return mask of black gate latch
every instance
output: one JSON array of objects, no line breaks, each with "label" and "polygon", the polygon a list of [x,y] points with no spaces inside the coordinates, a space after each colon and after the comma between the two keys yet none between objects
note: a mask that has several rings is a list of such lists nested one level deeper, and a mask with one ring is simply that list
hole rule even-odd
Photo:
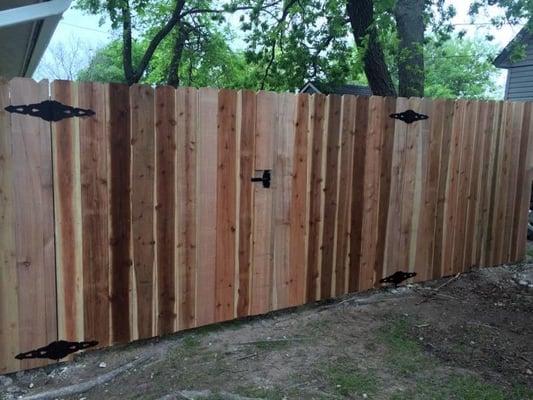
[{"label": "black gate latch", "polygon": [[264,170],[263,173],[262,177],[252,177],[251,180],[253,182],[262,182],[264,188],[269,188],[270,186],[271,178],[271,174],[270,170]]},{"label": "black gate latch", "polygon": [[416,121],[428,119],[429,117],[426,115],[418,113],[410,109],[400,113],[394,113],[390,114],[390,118],[397,119],[398,119],[408,124],[410,124]]},{"label": "black gate latch", "polygon": [[11,113],[15,113],[33,116],[42,118],[44,120],[51,122],[56,122],[66,118],[91,116],[95,114],[95,112],[89,109],[82,109],[66,105],[54,100],[47,100],[40,103],[25,105],[11,105],[5,108],[5,110]]}]

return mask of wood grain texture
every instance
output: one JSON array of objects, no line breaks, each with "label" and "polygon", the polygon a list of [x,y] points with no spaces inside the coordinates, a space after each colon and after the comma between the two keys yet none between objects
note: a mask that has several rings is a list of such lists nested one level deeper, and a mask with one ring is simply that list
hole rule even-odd
[{"label": "wood grain texture", "polygon": [[237,141],[236,128],[237,92],[228,90],[220,90],[218,100],[218,114],[217,119],[218,123],[217,180],[216,255],[215,272],[216,276],[215,297],[215,315],[216,321],[222,321],[232,319],[235,311],[234,296],[234,283],[236,259],[236,241],[237,219],[236,213],[237,201]]},{"label": "wood grain texture", "polygon": [[[82,219],[81,201],[79,128],[77,119],[65,119],[52,124],[52,136],[54,183],[55,227],[56,245],[56,272],[58,293],[57,298],[58,306],[58,334],[62,339],[72,341],[80,341],[84,339],[83,290],[82,243],[81,219]],[[64,104],[78,106],[77,84],[67,81],[56,81],[52,83],[51,92],[52,98]]]},{"label": "wood grain texture", "polygon": [[109,167],[108,171],[110,188],[109,187],[110,236],[111,288],[111,312],[112,342],[126,342],[130,340],[130,306],[129,302],[131,257],[130,251],[131,245],[131,205],[130,201],[131,179],[130,171],[131,157],[130,144],[131,140],[129,98],[129,89],[127,85],[109,84],[107,88],[107,125],[109,144]]},{"label": "wood grain texture", "polygon": [[198,163],[197,159],[198,91],[192,88],[178,88],[176,95],[177,117],[177,186],[176,190],[177,204],[178,253],[177,258],[179,309],[178,307],[179,329],[186,329],[196,326],[196,293],[197,283],[196,279],[197,269],[197,228],[196,224],[197,202],[197,172]]},{"label": "wood grain texture", "polygon": [[[239,317],[258,314],[376,286],[380,278],[400,270],[417,271],[417,280],[437,278],[472,268],[518,261],[524,257],[529,192],[533,175],[532,104],[526,103],[336,96],[224,90],[119,85],[58,81],[51,86],[24,78],[0,83],[0,373],[47,363],[15,360],[14,355],[60,339],[97,340],[101,346],[159,335]],[[49,97],[96,112],[92,117],[68,119],[51,124],[34,117],[3,111],[8,104],[30,104]],[[388,115],[410,109],[424,113],[429,119],[407,124]],[[270,189],[250,177],[261,176],[266,169],[273,173]]]},{"label": "wood grain texture", "polygon": [[354,144],[352,170],[351,206],[350,219],[350,247],[349,260],[348,283],[348,291],[353,292],[358,290],[360,279],[360,271],[361,251],[364,201],[365,159],[367,140],[367,134],[369,110],[369,99],[366,97],[358,97],[356,105]]},{"label": "wood grain texture", "polygon": [[19,331],[17,267],[15,234],[16,234],[15,195],[15,164],[13,144],[13,133],[10,115],[4,108],[10,105],[9,92],[9,82],[0,78],[0,299],[0,375],[20,369],[20,361],[14,358],[20,352]]},{"label": "wood grain texture", "polygon": [[89,118],[79,119],[80,162],[82,245],[83,293],[84,339],[98,341],[101,347],[110,344],[110,268],[109,233],[109,181],[108,174],[109,146],[108,133],[106,122],[106,104],[105,85],[92,83],[78,83],[78,102],[80,107],[93,110],[96,114]]},{"label": "wood grain texture", "polygon": [[[14,196],[16,229],[15,234],[15,259],[16,259],[19,331],[19,352],[28,351],[47,344],[57,339],[57,319],[56,308],[57,304],[55,275],[52,158],[50,124],[38,118],[29,118],[25,115],[11,114],[11,125],[14,168]],[[36,103],[48,99],[49,89],[47,81],[35,82],[29,79],[16,78],[10,81],[10,100],[13,105]],[[40,360],[25,360],[20,364],[23,369],[46,365],[48,361]]]},{"label": "wood grain texture", "polygon": [[308,143],[310,139],[309,116],[309,95],[300,93],[297,97],[297,114],[295,124],[291,194],[289,214],[290,218],[289,257],[288,306],[295,306],[305,303],[307,250],[306,246],[307,240],[308,214],[307,210],[308,198]]},{"label": "wood grain texture", "polygon": [[260,183],[254,183],[253,203],[252,264],[250,314],[255,315],[269,311],[273,305],[273,244],[273,191],[276,177],[280,172],[273,169],[274,162],[273,157],[273,135],[278,129],[278,99],[275,93],[269,92],[259,92],[256,99],[257,103],[257,110],[262,110],[257,115],[255,131],[255,141],[256,145],[255,158],[255,171],[254,176],[261,176],[264,170],[272,170],[272,185],[270,189],[264,189]]},{"label": "wood grain texture", "polygon": [[335,219],[338,197],[338,175],[339,153],[341,133],[340,129],[341,123],[342,97],[330,94],[327,103],[327,112],[328,114],[326,132],[326,171],[324,193],[324,213],[323,234],[321,264],[321,279],[320,299],[326,299],[332,297],[333,268],[335,261],[335,237],[336,223]]},{"label": "wood grain texture", "polygon": [[175,273],[176,241],[175,228],[176,218],[175,207],[176,197],[175,193],[176,175],[176,126],[177,122],[174,89],[170,87],[158,87],[155,92],[155,110],[156,132],[155,142],[156,154],[155,158],[156,172],[156,253],[157,267],[158,313],[157,334],[171,333],[175,330],[176,316],[175,303],[176,299],[175,292]]},{"label": "wood grain texture", "polygon": [[[290,272],[292,267],[290,263],[290,244],[292,224],[291,217],[291,201],[293,181],[294,156],[297,110],[297,99],[295,95],[289,94],[278,95],[278,128],[274,133],[273,167],[272,186],[272,224],[273,246],[273,287],[272,300],[274,309],[285,308],[289,306],[290,284]],[[258,146],[257,151],[262,151]]]},{"label": "wood grain texture", "polygon": [[155,277],[155,255],[154,212],[155,202],[154,198],[155,176],[155,130],[154,91],[151,87],[143,85],[134,85],[130,87],[131,127],[131,145],[132,185],[131,189],[133,264],[133,269],[136,291],[137,327],[137,338],[148,338],[154,335],[153,326],[153,304],[154,296],[153,289]]},{"label": "wood grain texture", "polygon": [[238,262],[238,278],[237,317],[242,317],[250,314],[252,255],[252,231],[253,201],[254,185],[251,181],[251,177],[254,175],[255,147],[255,131],[257,107],[256,94],[251,91],[241,91],[239,96],[240,118],[240,130],[239,135],[240,143],[239,154],[240,152],[239,175],[239,211]]},{"label": "wood grain texture", "polygon": [[346,292],[346,287],[349,259],[350,221],[351,202],[353,150],[354,145],[355,127],[356,98],[353,96],[342,96],[342,111],[340,149],[338,196],[337,214],[335,220],[337,221],[336,247],[336,252],[334,270],[334,292],[336,296],[340,295]]},{"label": "wood grain texture", "polygon": [[198,89],[197,152],[197,159],[198,163],[197,170],[197,185],[196,189],[197,205],[196,224],[197,242],[196,251],[197,269],[196,314],[197,325],[206,325],[215,321],[215,285],[216,279],[214,267],[216,263],[216,220],[217,188],[217,151],[218,147],[217,128],[218,92],[212,89]]},{"label": "wood grain texture", "polygon": [[320,280],[321,244],[322,240],[321,236],[323,221],[324,187],[325,157],[324,145],[326,137],[324,128],[326,99],[324,95],[318,94],[313,96],[312,104],[313,108],[310,125],[311,131],[310,177],[309,184],[309,207],[310,211],[309,216],[308,241],[307,274],[307,278],[306,297],[307,301],[314,301],[319,298]]}]

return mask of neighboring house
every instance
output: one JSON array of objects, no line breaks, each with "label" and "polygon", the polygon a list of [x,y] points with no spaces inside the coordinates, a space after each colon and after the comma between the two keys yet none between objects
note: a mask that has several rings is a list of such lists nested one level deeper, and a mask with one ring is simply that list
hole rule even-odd
[{"label": "neighboring house", "polygon": [[300,89],[300,93],[304,93],[313,94],[317,93],[326,94],[335,94],[342,95],[344,94],[360,96],[372,96],[372,92],[368,86],[346,84],[342,85],[336,85],[318,82],[316,81],[309,81]]},{"label": "neighboring house", "polygon": [[[508,70],[507,79],[505,89],[505,99],[514,100],[520,100],[533,99],[533,34],[528,32],[524,27],[516,36],[501,52],[494,61],[494,65],[499,68],[503,68]],[[511,61],[512,46],[520,42],[526,46],[526,57],[515,62]]]},{"label": "neighboring house", "polygon": [[11,78],[16,76],[25,77],[31,77],[45,51],[63,13],[69,7],[72,0],[52,0],[48,1],[38,0],[0,0],[0,77]]}]

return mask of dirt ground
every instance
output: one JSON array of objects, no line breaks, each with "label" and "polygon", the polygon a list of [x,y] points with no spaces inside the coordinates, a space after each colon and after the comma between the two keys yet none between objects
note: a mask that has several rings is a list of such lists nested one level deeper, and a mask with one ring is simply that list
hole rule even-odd
[{"label": "dirt ground", "polygon": [[446,278],[421,285],[375,291],[345,297],[333,302],[310,305],[257,318],[201,328],[166,337],[79,355],[75,361],[0,377],[0,398],[5,399],[180,399],[388,399],[392,400],[423,399],[465,399],[470,400],[533,399],[533,263],[484,269],[461,275],[455,279]]}]

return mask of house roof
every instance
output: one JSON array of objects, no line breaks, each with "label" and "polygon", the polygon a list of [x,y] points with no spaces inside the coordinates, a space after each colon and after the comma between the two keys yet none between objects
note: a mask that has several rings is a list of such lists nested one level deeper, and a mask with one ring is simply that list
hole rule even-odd
[{"label": "house roof", "polygon": [[301,93],[314,93],[347,95],[368,96],[372,96],[372,91],[368,86],[347,84],[338,85],[315,81],[308,81],[300,90]]},{"label": "house roof", "polygon": [[1,0],[0,5],[0,77],[11,78],[16,76],[29,77],[33,74],[49,42],[64,11],[69,7],[72,0]]},{"label": "house roof", "polygon": [[533,32],[529,31],[525,25],[519,32],[507,45],[494,60],[493,63],[496,67],[501,68],[509,68],[513,63],[510,59],[511,54],[513,46],[519,43],[527,44],[533,40]]}]

